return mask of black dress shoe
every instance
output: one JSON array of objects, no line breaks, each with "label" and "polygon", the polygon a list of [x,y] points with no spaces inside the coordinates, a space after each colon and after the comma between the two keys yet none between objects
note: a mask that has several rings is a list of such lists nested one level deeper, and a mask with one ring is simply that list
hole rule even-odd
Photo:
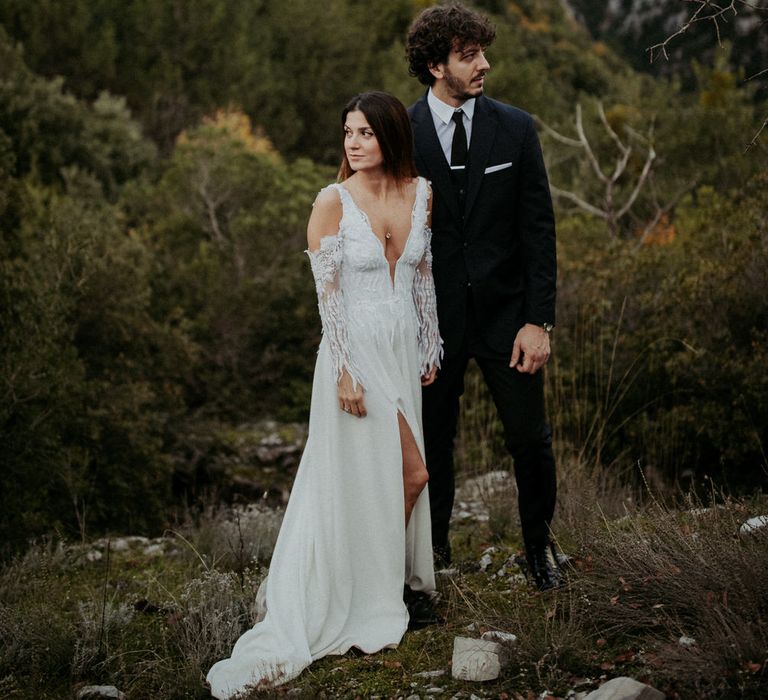
[{"label": "black dress shoe", "polygon": [[406,584],[404,587],[404,593],[403,598],[409,613],[409,617],[408,630],[418,630],[430,625],[442,623],[442,620],[435,610],[431,599],[429,595],[420,591],[414,591]]},{"label": "black dress shoe", "polygon": [[547,543],[542,545],[528,547],[526,551],[526,556],[530,575],[535,585],[540,591],[544,591],[557,588],[563,585],[563,575],[558,563],[553,543]]}]

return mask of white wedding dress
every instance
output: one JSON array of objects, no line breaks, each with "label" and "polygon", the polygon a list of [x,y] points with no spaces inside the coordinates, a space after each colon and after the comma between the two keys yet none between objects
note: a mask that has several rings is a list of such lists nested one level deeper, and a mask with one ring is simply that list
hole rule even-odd
[{"label": "white wedding dress", "polygon": [[[418,591],[434,591],[428,491],[424,489],[405,528],[402,458],[397,412],[405,417],[423,457],[420,375],[442,357],[442,342],[438,332],[427,218],[429,184],[419,177],[409,236],[392,278],[382,244],[343,184],[331,184],[341,199],[343,212],[338,234],[321,238],[320,249],[309,253],[317,290],[323,330],[314,377],[308,437],[267,576],[258,593],[265,617],[237,641],[230,658],[214,664],[207,677],[214,698],[230,698],[252,686],[276,686],[295,677],[314,660],[329,654],[345,654],[353,645],[368,653],[397,645],[408,627],[408,613],[403,601],[403,583]],[[363,386],[367,418],[358,418],[339,410],[336,382],[343,367]]]}]

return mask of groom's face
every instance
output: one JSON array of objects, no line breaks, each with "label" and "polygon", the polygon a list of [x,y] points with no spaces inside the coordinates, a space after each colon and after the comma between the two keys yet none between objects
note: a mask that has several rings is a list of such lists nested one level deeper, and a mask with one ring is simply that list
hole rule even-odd
[{"label": "groom's face", "polygon": [[431,70],[437,81],[433,87],[440,97],[462,102],[482,94],[484,85],[484,77],[491,68],[480,45],[472,44],[463,46],[455,44],[448,56],[447,62],[438,64]]}]

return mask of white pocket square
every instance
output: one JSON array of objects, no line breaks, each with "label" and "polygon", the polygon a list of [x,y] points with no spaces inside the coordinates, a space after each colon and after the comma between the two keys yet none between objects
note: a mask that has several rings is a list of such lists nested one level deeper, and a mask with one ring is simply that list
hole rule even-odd
[{"label": "white pocket square", "polygon": [[512,167],[513,163],[511,161],[506,163],[499,164],[497,165],[491,166],[485,169],[484,173],[489,174],[508,168]]}]

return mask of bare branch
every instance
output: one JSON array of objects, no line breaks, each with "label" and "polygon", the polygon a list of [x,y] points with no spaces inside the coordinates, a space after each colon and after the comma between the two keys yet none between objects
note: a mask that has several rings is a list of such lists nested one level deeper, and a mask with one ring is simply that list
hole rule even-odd
[{"label": "bare branch", "polygon": [[624,206],[620,209],[616,215],[616,218],[621,218],[627,213],[634,203],[646,180],[650,172],[652,164],[656,157],[656,153],[652,146],[650,146],[644,166],[640,176],[630,196]]},{"label": "bare branch", "polygon": [[644,228],[642,233],[637,242],[636,248],[641,248],[651,233],[664,215],[668,213],[677,204],[684,194],[691,191],[698,185],[699,177],[697,177],[683,185],[665,204],[661,206],[656,202],[657,211],[654,217]]},{"label": "bare branch", "polygon": [[757,146],[757,143],[761,134],[766,128],[768,125],[768,118],[767,116],[758,130],[755,134],[750,142],[746,147],[744,152],[746,153],[748,151],[752,148]]},{"label": "bare branch", "polygon": [[632,151],[631,146],[625,150],[617,160],[614,172],[610,179],[611,183],[616,183],[625,170],[628,161]]},{"label": "bare branch", "polygon": [[550,184],[550,189],[553,196],[560,197],[570,200],[580,208],[594,215],[604,219],[610,218],[608,213],[588,203],[573,192],[562,190],[553,185]]},{"label": "bare branch", "polygon": [[579,103],[576,106],[576,130],[588,160],[598,178],[606,184],[610,181],[603,172],[591,147],[587,139],[583,128],[581,107]]},{"label": "bare branch", "polygon": [[669,59],[667,48],[672,41],[686,33],[693,25],[702,22],[712,22],[716,36],[718,45],[722,47],[721,24],[728,22],[730,16],[735,17],[742,9],[749,9],[758,12],[768,12],[768,5],[763,5],[747,0],[731,0],[726,3],[717,3],[710,0],[682,0],[688,4],[696,6],[696,8],[677,30],[662,41],[648,48],[649,57],[651,62],[657,59],[659,54],[663,55],[665,59]]},{"label": "bare branch", "polygon": [[[722,46],[721,23],[727,23],[729,19],[738,15],[739,11],[745,9],[764,14],[764,18],[760,26],[768,22],[768,4],[763,4],[749,0],[729,0],[728,2],[718,3],[711,0],[681,0],[687,4],[697,6],[694,11],[675,32],[666,37],[662,42],[653,45],[646,50],[649,54],[649,59],[651,63],[661,54],[668,60],[667,46],[674,40],[687,32],[693,25],[703,21],[712,22],[714,29],[718,46]],[[746,147],[745,152],[757,145],[758,139],[766,127],[767,118]],[[768,68],[764,68],[746,79],[745,82],[768,73]]]},{"label": "bare branch", "polygon": [[625,152],[629,149],[625,146],[608,122],[603,106],[602,101],[598,101],[598,113],[605,129],[614,141],[621,152]]},{"label": "bare branch", "polygon": [[582,143],[580,141],[564,136],[551,127],[538,116],[534,115],[534,121],[541,126],[544,131],[554,139],[559,142],[576,148],[582,147]]},{"label": "bare branch", "polygon": [[768,68],[765,68],[752,75],[748,76],[750,77],[745,78],[743,82],[747,82],[755,79],[767,73],[768,73]]},{"label": "bare branch", "polygon": [[621,177],[625,174],[633,149],[632,145],[623,141],[609,124],[602,104],[598,102],[598,110],[603,126],[613,142],[618,152],[612,175],[606,176],[589,141],[584,128],[581,106],[577,104],[575,111],[575,126],[578,136],[578,140],[566,137],[544,124],[542,120],[536,119],[544,128],[546,132],[558,141],[572,147],[581,149],[596,176],[603,185],[604,189],[601,206],[593,205],[577,193],[551,185],[552,195],[570,201],[583,210],[606,221],[611,235],[616,236],[619,231],[619,220],[626,215],[635,203],[649,176],[656,156],[652,141],[653,129],[653,119],[649,127],[647,135],[640,135],[629,127],[625,128],[629,138],[646,143],[648,149],[644,165],[629,195],[621,206],[615,201],[615,189]]},{"label": "bare branch", "polygon": [[[675,32],[669,36],[664,41],[650,47],[646,50],[650,53],[650,62],[652,62],[658,57],[658,53],[662,54],[666,60],[669,60],[667,49],[668,44],[678,37],[686,33],[691,26],[702,19],[700,16],[706,8],[707,4],[706,0],[702,0],[693,15]],[[656,56],[653,55],[656,51]],[[698,0],[693,0],[697,2]]]}]

